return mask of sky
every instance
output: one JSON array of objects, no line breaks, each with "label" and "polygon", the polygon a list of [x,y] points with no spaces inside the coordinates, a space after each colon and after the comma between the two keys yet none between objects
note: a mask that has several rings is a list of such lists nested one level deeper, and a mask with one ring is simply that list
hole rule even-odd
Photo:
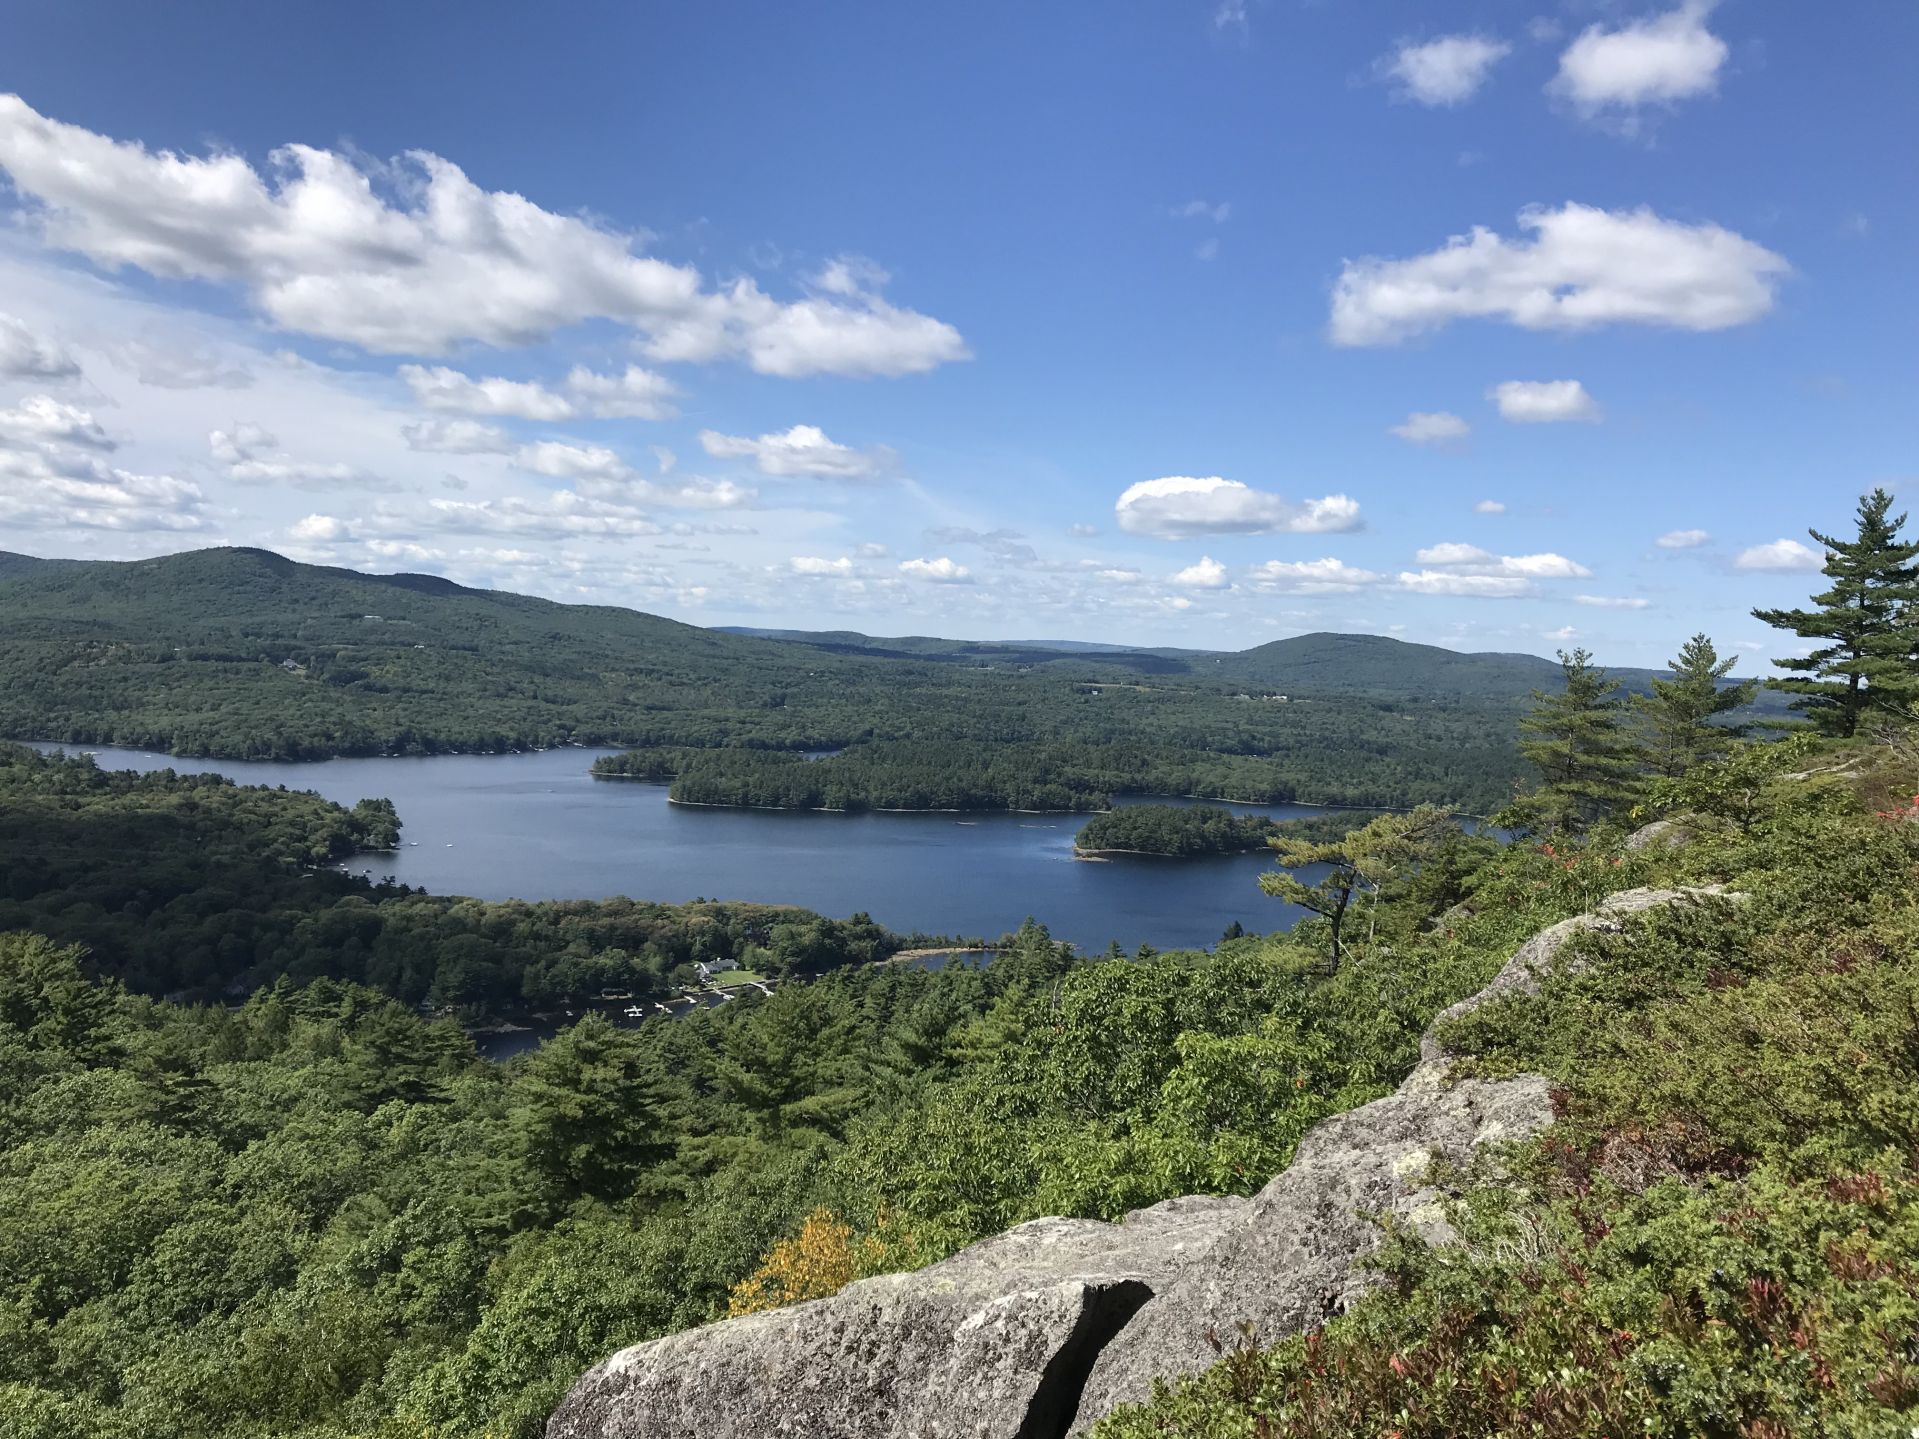
[{"label": "sky", "polygon": [[1821,559],[1807,528],[1844,532],[1863,490],[1916,488],[1917,7],[1899,0],[1612,3],[1608,0],[1149,0],[937,7],[883,3],[139,5],[13,5],[0,24],[0,550],[124,559],[224,543],[720,624],[1237,649],[1312,630],[1365,631],[1468,650],[1591,649],[1604,663],[1658,665],[1697,629],[1757,667],[1799,644],[1749,618],[1750,607],[1803,602]]}]

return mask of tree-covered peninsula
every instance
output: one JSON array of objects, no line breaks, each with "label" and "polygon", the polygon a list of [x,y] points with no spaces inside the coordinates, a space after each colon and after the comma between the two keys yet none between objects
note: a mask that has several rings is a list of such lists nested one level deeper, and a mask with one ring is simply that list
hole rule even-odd
[{"label": "tree-covered peninsula", "polygon": [[1336,839],[1365,822],[1365,816],[1344,811],[1287,820],[1204,805],[1137,804],[1125,806],[1095,816],[1079,832],[1074,841],[1076,853],[1089,857],[1128,855],[1191,857],[1268,851],[1270,839],[1282,834],[1304,839]]}]

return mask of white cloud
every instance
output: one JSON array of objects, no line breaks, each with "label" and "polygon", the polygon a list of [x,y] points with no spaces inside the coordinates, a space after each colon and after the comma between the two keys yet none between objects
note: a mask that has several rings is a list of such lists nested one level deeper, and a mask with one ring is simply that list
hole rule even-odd
[{"label": "white cloud", "polygon": [[433,419],[405,424],[400,430],[409,448],[417,451],[459,454],[503,454],[513,452],[514,442],[504,429],[475,420],[458,418],[445,420]]},{"label": "white cloud", "polygon": [[1503,502],[1492,499],[1483,499],[1474,505],[1474,512],[1483,515],[1501,515],[1506,513],[1507,507]]},{"label": "white cloud", "polygon": [[1813,571],[1822,568],[1824,556],[1796,539],[1780,539],[1743,550],[1734,561],[1735,568],[1747,571]]},{"label": "white cloud", "polygon": [[1170,578],[1170,582],[1183,587],[1196,588],[1223,589],[1230,586],[1225,566],[1208,556],[1204,556],[1199,561],[1174,573]]},{"label": "white cloud", "polygon": [[664,528],[630,506],[584,496],[572,490],[562,490],[536,499],[513,496],[471,501],[431,498],[422,513],[408,517],[388,516],[388,522],[450,532],[511,536],[528,539],[558,539],[574,537],[632,538],[665,534]]},{"label": "white cloud", "polygon": [[1209,220],[1216,224],[1224,224],[1229,218],[1233,209],[1230,202],[1213,203],[1202,200],[1193,200],[1174,208],[1172,213],[1178,218],[1197,218]]},{"label": "white cloud", "polygon": [[197,485],[168,476],[136,473],[107,465],[95,456],[58,444],[30,444],[0,448],[0,522],[23,528],[55,530],[93,530],[126,532],[199,530],[206,527],[204,496]]},{"label": "white cloud", "polygon": [[246,367],[205,346],[163,345],[140,339],[126,339],[113,344],[109,349],[115,359],[133,372],[142,384],[168,389],[197,389],[206,388],[239,389],[253,385],[255,377]]},{"label": "white cloud", "polygon": [[316,463],[295,460],[280,449],[278,438],[256,424],[242,422],[229,429],[214,429],[207,438],[212,457],[225,467],[228,477],[243,484],[313,490],[351,489],[380,491],[398,488],[392,482],[344,463]]},{"label": "white cloud", "polygon": [[1173,476],[1138,482],[1125,489],[1114,506],[1119,527],[1130,532],[1171,539],[1213,534],[1318,533],[1350,531],[1361,527],[1358,503],[1345,495],[1333,495],[1294,504],[1277,495],[1225,478]]},{"label": "white cloud", "polygon": [[794,556],[789,561],[790,570],[797,574],[811,576],[849,576],[854,568],[852,560],[847,557],[831,559],[809,556]]},{"label": "white cloud", "polygon": [[0,377],[46,381],[71,378],[80,374],[80,367],[63,348],[38,336],[22,320],[0,312]]},{"label": "white cloud", "polygon": [[898,567],[900,573],[910,578],[920,579],[936,583],[950,584],[967,583],[971,582],[971,574],[968,568],[946,557],[932,558],[918,558],[902,561]]},{"label": "white cloud", "polygon": [[1097,537],[1101,532],[1099,527],[1084,523],[1074,523],[1068,526],[1068,534],[1076,538],[1088,538]]},{"label": "white cloud", "polygon": [[1711,539],[1710,533],[1702,529],[1681,529],[1668,532],[1660,536],[1656,542],[1659,547],[1669,549],[1685,549],[1698,547],[1707,543]]},{"label": "white cloud", "polygon": [[655,420],[671,418],[679,412],[674,402],[680,392],[665,376],[631,364],[622,373],[615,375],[598,374],[584,367],[574,367],[566,378],[566,388],[583,413],[600,418],[633,418]]},{"label": "white cloud", "polygon": [[1399,586],[1411,592],[1432,595],[1489,598],[1513,598],[1524,597],[1532,592],[1531,582],[1522,578],[1431,570],[1401,572],[1398,578]]},{"label": "white cloud", "polygon": [[1560,642],[1570,642],[1578,637],[1579,631],[1572,626],[1568,625],[1552,631],[1544,631],[1540,637]]},{"label": "white cloud", "polygon": [[583,496],[621,504],[648,503],[678,508],[720,509],[747,506],[756,498],[755,492],[728,480],[715,481],[693,478],[676,483],[660,483],[640,475],[616,451],[604,446],[542,441],[520,447],[514,454],[513,464],[530,472],[574,482],[574,489]]},{"label": "white cloud", "polygon": [[47,444],[67,444],[105,451],[113,450],[117,446],[88,411],[59,401],[47,395],[32,395],[10,410],[0,410],[0,438]]},{"label": "white cloud", "polygon": [[1397,261],[1372,257],[1347,262],[1334,288],[1329,335],[1338,346],[1390,345],[1467,318],[1499,319],[1526,329],[1578,331],[1609,324],[1650,324],[1697,331],[1716,330],[1756,320],[1772,308],[1775,283],[1791,269],[1782,257],[1718,225],[1668,221],[1647,208],[1617,212],[1571,203],[1557,209],[1531,208],[1521,212],[1518,223],[1532,238],[1509,240],[1482,226],[1427,254]]},{"label": "white cloud", "polygon": [[534,343],[569,325],[602,318],[634,327],[655,359],[740,359],[768,374],[899,375],[969,357],[958,331],[943,321],[889,304],[859,276],[850,290],[782,304],[747,279],[710,291],[697,270],[634,252],[641,237],[545,210],[517,193],[484,191],[450,160],[418,150],[388,164],[362,164],[352,155],[297,144],[275,150],[267,177],[237,154],[186,155],[153,151],[42,116],[14,94],[0,96],[0,160],[46,242],[113,269],[131,265],[161,278],[189,278],[235,284],[274,325],[387,353],[439,355],[468,340],[503,346]]},{"label": "white cloud", "polygon": [[1591,571],[1577,562],[1552,552],[1513,556],[1496,555],[1477,546],[1459,542],[1445,542],[1417,550],[1414,561],[1425,568],[1416,572],[1404,572],[1398,577],[1401,587],[1417,593],[1482,597],[1518,597],[1531,594],[1538,579],[1589,578]]},{"label": "white cloud", "polygon": [[1329,557],[1311,561],[1290,562],[1273,560],[1254,566],[1249,574],[1258,588],[1275,592],[1309,594],[1350,592],[1382,583],[1385,577],[1375,572],[1347,565],[1337,558]]},{"label": "white cloud", "polygon": [[1395,82],[1395,95],[1429,106],[1453,106],[1467,101],[1478,91],[1497,63],[1511,52],[1511,45],[1487,37],[1471,35],[1450,35],[1420,44],[1407,43],[1379,62],[1380,73]]},{"label": "white cloud", "polygon": [[1643,106],[1664,105],[1715,92],[1719,73],[1730,52],[1725,42],[1705,27],[1713,0],[1690,0],[1672,11],[1610,29],[1598,24],[1586,28],[1561,54],[1558,72],[1547,91],[1566,100],[1587,118],[1616,118],[1632,129],[1636,112]]},{"label": "white cloud", "polygon": [[1390,428],[1390,433],[1411,443],[1429,446],[1443,446],[1460,442],[1470,435],[1470,426],[1463,418],[1448,412],[1411,412],[1403,422]]},{"label": "white cloud", "polygon": [[347,523],[337,517],[315,513],[307,515],[295,523],[288,531],[289,537],[296,542],[309,543],[336,543],[350,538],[350,528]]},{"label": "white cloud", "polygon": [[1574,595],[1574,602],[1583,606],[1622,610],[1636,610],[1648,608],[1651,602],[1645,598],[1587,595]]},{"label": "white cloud", "polygon": [[1516,381],[1501,382],[1488,391],[1488,397],[1495,401],[1501,417],[1512,423],[1597,422],[1602,418],[1601,408],[1579,380],[1532,381]]},{"label": "white cloud", "polygon": [[1121,568],[1104,568],[1095,571],[1095,577],[1109,584],[1130,585],[1142,582],[1144,578],[1143,574],[1137,570]]},{"label": "white cloud", "polygon": [[864,558],[886,558],[890,553],[889,547],[884,544],[876,542],[863,542],[857,548],[857,552]]},{"label": "white cloud", "polygon": [[825,478],[855,479],[872,478],[892,466],[893,454],[885,448],[863,451],[830,440],[819,427],[801,424],[782,432],[764,434],[754,438],[727,435],[711,430],[701,431],[699,438],[704,450],[715,458],[749,458],[762,473],[772,476],[809,476]]},{"label": "white cloud", "polygon": [[474,378],[446,366],[427,367],[405,364],[398,373],[411,389],[415,400],[426,408],[463,414],[553,421],[571,417],[575,411],[570,401],[537,382],[515,381],[498,377]]}]

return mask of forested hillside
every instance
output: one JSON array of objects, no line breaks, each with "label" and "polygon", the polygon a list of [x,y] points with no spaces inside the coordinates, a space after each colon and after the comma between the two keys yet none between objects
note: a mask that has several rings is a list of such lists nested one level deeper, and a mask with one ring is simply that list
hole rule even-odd
[{"label": "forested hillside", "polygon": [[[634,612],[471,590],[429,576],[373,576],[297,564],[261,550],[205,550],[148,561],[29,566],[0,585],[0,736],[86,744],[114,743],[220,757],[283,758],[616,743],[637,748],[602,771],[681,780],[675,796],[690,802],[812,808],[1104,809],[1113,794],[1161,792],[1248,800],[1380,804],[1438,801],[1483,811],[1507,799],[1520,772],[1510,743],[1519,705],[1506,689],[1427,691],[1409,664],[1410,687],[1304,685],[1282,705],[1203,657],[1133,656],[963,646],[924,656],[847,651],[705,630]],[[845,751],[815,764],[806,752]],[[1474,673],[1474,657],[1449,656]]]}]

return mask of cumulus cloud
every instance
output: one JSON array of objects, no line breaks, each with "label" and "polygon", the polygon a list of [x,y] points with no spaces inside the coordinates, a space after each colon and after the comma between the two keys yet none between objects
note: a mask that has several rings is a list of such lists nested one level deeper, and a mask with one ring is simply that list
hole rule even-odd
[{"label": "cumulus cloud", "polygon": [[1383,583],[1386,577],[1375,572],[1347,565],[1337,558],[1329,557],[1317,560],[1293,562],[1273,560],[1254,566],[1249,574],[1257,588],[1274,592],[1308,594],[1351,592]]},{"label": "cumulus cloud", "polygon": [[291,526],[288,532],[289,538],[297,542],[308,543],[337,543],[350,538],[350,528],[347,522],[337,517],[315,513],[304,517]]},{"label": "cumulus cloud", "polygon": [[1400,572],[1398,585],[1411,592],[1431,595],[1488,598],[1517,598],[1532,594],[1532,583],[1525,578],[1434,570]]},{"label": "cumulus cloud", "polygon": [[849,288],[785,303],[764,294],[750,278],[710,290],[697,270],[636,252],[642,237],[546,210],[519,194],[483,190],[447,158],[416,150],[389,164],[363,164],[348,154],[297,144],[274,150],[266,175],[238,154],[157,152],[43,116],[14,94],[0,96],[0,159],[46,243],[111,268],[133,266],[162,278],[188,278],[234,284],[277,326],[386,353],[437,355],[471,340],[504,347],[538,342],[569,325],[602,318],[631,326],[654,359],[714,360],[735,357],[768,374],[900,375],[969,357],[959,332],[943,321],[892,305],[863,277],[848,276]]},{"label": "cumulus cloud", "polygon": [[680,391],[664,376],[636,365],[630,365],[620,374],[600,374],[583,367],[572,368],[566,380],[566,388],[583,413],[600,418],[633,418],[655,420],[671,418],[678,413],[675,402]]},{"label": "cumulus cloud", "polygon": [[1669,549],[1685,549],[1698,547],[1708,543],[1711,537],[1709,533],[1702,529],[1677,529],[1661,535],[1656,542],[1659,547]]},{"label": "cumulus cloud", "polygon": [[1503,557],[1467,543],[1445,542],[1417,550],[1414,561],[1425,569],[1402,572],[1398,577],[1399,587],[1415,593],[1486,598],[1517,598],[1535,593],[1535,582],[1544,579],[1587,578],[1591,573],[1584,565],[1552,552]]},{"label": "cumulus cloud", "polygon": [[1428,42],[1405,44],[1379,62],[1380,73],[1394,83],[1396,96],[1429,106],[1454,106],[1471,99],[1485,82],[1495,65],[1511,52],[1511,45],[1487,37],[1465,34],[1444,36]]},{"label": "cumulus cloud", "polygon": [[1217,534],[1304,533],[1344,532],[1361,527],[1358,503],[1346,495],[1332,495],[1295,504],[1277,495],[1225,478],[1173,476],[1138,482],[1128,487],[1117,500],[1114,513],[1122,530],[1171,539]]},{"label": "cumulus cloud", "polygon": [[970,583],[972,577],[969,569],[947,557],[932,558],[916,558],[901,562],[898,567],[900,573],[909,578],[944,584]]},{"label": "cumulus cloud", "polygon": [[1484,499],[1477,502],[1473,507],[1475,513],[1483,515],[1501,515],[1506,513],[1507,507],[1503,502],[1493,499]]},{"label": "cumulus cloud", "polygon": [[37,335],[22,320],[0,312],[0,378],[46,381],[71,378],[80,374],[80,367],[62,347]]},{"label": "cumulus cloud", "polygon": [[1823,565],[1824,555],[1795,539],[1780,539],[1769,543],[1754,546],[1744,549],[1734,561],[1735,568],[1746,571],[1767,571],[1782,572],[1819,570]]},{"label": "cumulus cloud", "polygon": [[1109,584],[1132,585],[1142,582],[1145,576],[1138,570],[1122,568],[1101,568],[1094,573],[1096,578]]},{"label": "cumulus cloud", "polygon": [[204,496],[197,485],[168,476],[136,473],[108,465],[97,456],[64,444],[0,442],[0,522],[22,528],[61,530],[81,529],[124,532],[201,530],[206,527]]},{"label": "cumulus cloud", "polygon": [[1597,422],[1602,418],[1601,408],[1578,380],[1541,381],[1533,382],[1516,380],[1500,383],[1488,391],[1488,397],[1494,400],[1502,418],[1514,423]]},{"label": "cumulus cloud", "polygon": [[1577,36],[1561,55],[1558,72],[1547,88],[1588,118],[1610,118],[1631,130],[1639,110],[1713,93],[1730,48],[1705,26],[1713,0],[1691,0],[1666,14],[1638,20],[1613,29],[1596,23]]},{"label": "cumulus cloud", "polygon": [[401,433],[409,448],[417,451],[459,454],[509,454],[515,447],[513,439],[500,427],[469,419],[433,419],[406,424],[401,427]]},{"label": "cumulus cloud", "polygon": [[710,430],[700,432],[700,444],[711,457],[750,459],[762,474],[781,477],[800,476],[845,479],[871,479],[892,467],[893,453],[881,447],[864,451],[830,440],[819,426],[799,424],[787,430],[753,437],[733,436]]},{"label": "cumulus cloud", "polygon": [[32,395],[10,410],[0,410],[0,438],[46,444],[66,444],[104,451],[116,449],[115,443],[88,411],[44,395]]},{"label": "cumulus cloud", "polygon": [[1403,422],[1390,428],[1390,433],[1410,443],[1428,446],[1444,446],[1462,441],[1470,435],[1470,425],[1463,418],[1448,412],[1411,412]]},{"label": "cumulus cloud", "polygon": [[1172,584],[1189,588],[1223,589],[1230,586],[1225,566],[1209,556],[1204,556],[1199,561],[1176,572],[1170,578]]},{"label": "cumulus cloud", "polygon": [[1574,595],[1574,602],[1583,606],[1622,610],[1637,610],[1649,607],[1650,601],[1644,598],[1589,595]]},{"label": "cumulus cloud", "polygon": [[514,465],[530,472],[573,482],[573,489],[582,496],[623,504],[655,504],[678,508],[717,509],[747,506],[756,498],[755,492],[731,481],[691,478],[677,482],[655,481],[634,470],[618,452],[603,446],[544,441],[522,446],[514,452]]},{"label": "cumulus cloud", "polygon": [[1393,345],[1464,318],[1498,319],[1527,329],[1577,331],[1612,324],[1650,324],[1697,331],[1717,330],[1757,320],[1772,308],[1776,283],[1791,269],[1782,257],[1716,224],[1668,221],[1647,208],[1618,212],[1570,203],[1556,209],[1530,208],[1519,215],[1519,225],[1531,238],[1509,239],[1481,226],[1428,254],[1397,260],[1370,257],[1347,262],[1335,286],[1329,332],[1332,343],[1345,346]]},{"label": "cumulus cloud", "polygon": [[470,501],[433,498],[418,514],[385,517],[388,524],[429,530],[533,539],[561,539],[578,537],[633,538],[664,534],[666,529],[629,505],[592,498],[569,489],[532,499],[514,496]]},{"label": "cumulus cloud", "polygon": [[536,381],[518,381],[497,377],[474,378],[446,366],[426,367],[406,364],[398,372],[420,404],[429,409],[468,415],[552,422],[575,417],[665,419],[676,415],[677,388],[665,377],[636,365],[619,374],[601,374],[576,366],[564,380],[564,394]]},{"label": "cumulus cloud", "polygon": [[216,461],[224,466],[228,477],[240,483],[307,490],[351,489],[388,492],[397,488],[392,482],[344,463],[319,463],[296,460],[281,450],[277,437],[256,424],[242,422],[228,429],[214,429],[208,436],[209,450]]},{"label": "cumulus cloud", "polygon": [[1584,566],[1563,556],[1551,552],[1519,556],[1499,556],[1473,545],[1459,542],[1445,542],[1418,550],[1415,555],[1415,563],[1471,574],[1510,576],[1525,578],[1588,578],[1591,572]]},{"label": "cumulus cloud", "polygon": [[848,556],[831,559],[809,556],[795,556],[790,559],[789,566],[793,573],[810,576],[847,576],[853,572],[853,562]]},{"label": "cumulus cloud", "polygon": [[475,415],[554,421],[571,417],[574,412],[570,402],[538,382],[515,381],[499,377],[475,378],[448,367],[401,366],[398,374],[409,386],[417,403],[429,409]]}]

